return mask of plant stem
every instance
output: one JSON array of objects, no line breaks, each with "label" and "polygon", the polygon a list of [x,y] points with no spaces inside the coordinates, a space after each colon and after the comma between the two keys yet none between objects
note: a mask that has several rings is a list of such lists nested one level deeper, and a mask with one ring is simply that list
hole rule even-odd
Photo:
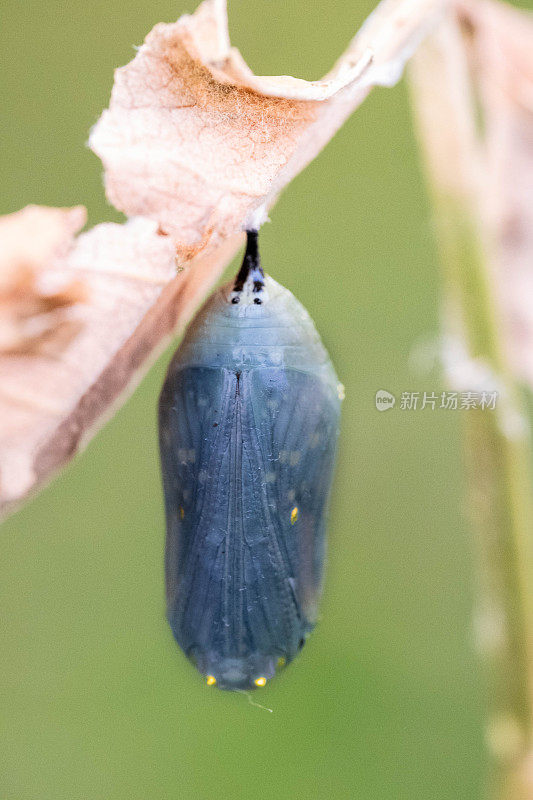
[{"label": "plant stem", "polygon": [[520,391],[507,365],[492,272],[495,263],[496,241],[481,211],[487,166],[471,73],[462,29],[450,15],[415,57],[411,70],[411,89],[436,217],[436,229],[444,275],[445,325],[464,352],[460,365],[453,355],[449,360],[448,379],[458,391],[498,390],[496,410],[471,409],[462,413],[465,457],[469,491],[469,509],[476,542],[478,595],[477,640],[487,666],[490,708],[486,739],[492,756],[491,796],[497,800],[533,800],[533,484],[531,443]]},{"label": "plant stem", "polygon": [[495,411],[472,409],[463,414],[465,451],[469,488],[469,506],[476,539],[478,558],[479,608],[477,619],[478,642],[488,665],[491,716],[487,728],[487,739],[494,761],[493,780],[494,796],[502,800],[532,799],[525,792],[520,774],[533,747],[533,513],[530,438],[519,392],[505,365],[495,302],[492,296],[488,264],[481,238],[470,209],[461,198],[436,194],[435,205],[439,243],[445,274],[445,285],[453,328],[459,330],[469,359],[488,368],[499,394]]}]

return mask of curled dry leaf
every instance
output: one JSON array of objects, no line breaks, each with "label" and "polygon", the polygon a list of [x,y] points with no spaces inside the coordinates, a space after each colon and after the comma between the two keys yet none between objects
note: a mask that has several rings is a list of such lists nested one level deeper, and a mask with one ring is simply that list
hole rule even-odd
[{"label": "curled dry leaf", "polygon": [[47,336],[68,323],[68,308],[83,297],[84,289],[80,281],[71,280],[62,284],[50,285],[46,268],[49,262],[66,250],[70,245],[74,234],[85,224],[86,216],[85,208],[80,207],[68,209],[41,208],[31,206],[0,219],[0,354],[30,351],[39,346]]},{"label": "curled dry leaf", "polygon": [[[79,210],[32,208],[0,220],[0,252],[6,253],[9,247],[9,258],[2,262],[2,291],[18,287],[17,279],[38,270],[41,282],[49,287],[78,286],[80,290],[47,329],[32,337],[31,346],[11,348],[0,355],[0,504],[6,512],[69,460],[118,401],[125,389],[132,386],[142,366],[175,329],[186,320],[219,275],[218,270],[233,256],[240,239],[227,240],[215,263],[208,257],[196,257],[190,268],[176,276],[175,253],[170,238],[157,233],[155,223],[145,219],[130,220],[126,225],[101,224],[72,242],[72,231],[85,221]],[[35,295],[32,282],[22,295],[40,316],[40,304],[51,295]],[[23,317],[25,326],[31,323],[31,315]],[[11,318],[3,312],[2,323]],[[72,246],[66,251],[67,239]]]},{"label": "curled dry leaf", "polygon": [[446,196],[466,202],[484,234],[492,263],[496,295],[504,328],[507,357],[516,375],[533,386],[533,15],[490,0],[471,1],[455,4],[453,15],[421,48],[412,64],[414,97],[422,141],[433,182],[437,190]]},{"label": "curled dry leaf", "polygon": [[[77,213],[38,208],[0,225],[0,233],[12,243],[2,266],[5,280],[0,367],[0,506],[11,508],[71,458],[140,375],[153,354],[176,328],[182,328],[241,244],[243,229],[260,225],[282,188],[313,159],[374,85],[392,85],[400,76],[405,62],[438,15],[445,0],[385,0],[370,17],[331,72],[321,81],[309,82],[288,77],[256,77],[229,43],[225,2],[206,0],[192,16],[185,16],[172,25],[157,24],[131,63],[117,71],[110,106],[92,132],[91,146],[104,160],[108,198],[133,219],[124,225],[103,224],[80,236],[68,254],[57,252],[45,219],[74,220]],[[53,315],[38,327],[44,304]],[[15,297],[23,293],[23,307],[15,308]],[[185,268],[176,278],[176,263]]]},{"label": "curled dry leaf", "polygon": [[131,63],[116,71],[111,103],[92,132],[89,145],[104,160],[107,195],[112,203],[127,214],[149,216],[174,237],[180,257],[203,248],[215,246],[227,236],[261,224],[280,191],[316,156],[348,116],[359,105],[373,85],[392,85],[399,79],[405,63],[440,12],[444,0],[386,0],[379,5],[329,74],[320,81],[310,82],[285,76],[256,77],[229,42],[225,0],[204,0],[194,15],[181,17],[175,24],[156,24]]},{"label": "curled dry leaf", "polygon": [[495,236],[496,281],[506,326],[509,359],[519,375],[533,385],[533,50],[533,15],[492,3],[473,4],[468,11],[468,21],[471,28],[471,57],[474,79],[478,81],[485,126],[483,161],[487,177],[487,190],[485,196],[487,221]]}]

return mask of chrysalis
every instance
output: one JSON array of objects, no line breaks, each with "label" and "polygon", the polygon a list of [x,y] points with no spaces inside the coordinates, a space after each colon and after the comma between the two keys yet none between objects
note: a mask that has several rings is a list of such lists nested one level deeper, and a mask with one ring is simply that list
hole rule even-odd
[{"label": "chrysalis", "polygon": [[325,523],[336,450],[342,391],[330,359],[307,312],[289,291],[264,274],[259,261],[256,232],[249,232],[243,264],[235,281],[216,292],[197,315],[170,364],[159,402],[160,445],[167,523],[166,565],[167,615],[176,640],[209,684],[230,690],[262,686],[298,653],[316,622],[325,554]]}]

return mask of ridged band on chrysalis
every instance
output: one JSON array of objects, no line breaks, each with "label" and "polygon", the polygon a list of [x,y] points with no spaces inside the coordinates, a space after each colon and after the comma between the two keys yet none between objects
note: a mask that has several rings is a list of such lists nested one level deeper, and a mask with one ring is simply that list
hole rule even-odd
[{"label": "ridged band on chrysalis", "polygon": [[287,289],[262,272],[257,251],[257,232],[250,232],[243,265],[235,281],[216,292],[198,313],[171,362],[159,401],[160,446],[167,522],[166,567],[167,615],[177,642],[210,684],[229,689],[260,687],[297,654],[315,624],[324,568],[326,515],[334,465],[342,393],[333,366],[308,313]]}]

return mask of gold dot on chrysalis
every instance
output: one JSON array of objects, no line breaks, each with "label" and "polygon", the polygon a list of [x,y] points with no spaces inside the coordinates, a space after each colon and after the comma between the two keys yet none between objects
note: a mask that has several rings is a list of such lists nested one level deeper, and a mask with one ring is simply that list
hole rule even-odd
[{"label": "gold dot on chrysalis", "polygon": [[185,514],[185,512],[183,507],[181,506],[180,505],[179,510],[180,517],[183,521]]},{"label": "gold dot on chrysalis", "polygon": [[216,685],[217,682],[215,677],[212,675],[208,675],[206,678],[206,682],[208,686],[211,686]]},{"label": "gold dot on chrysalis", "polygon": [[261,687],[265,686],[267,681],[266,677],[261,676],[255,679],[254,682],[257,687]]},{"label": "gold dot on chrysalis", "polygon": [[298,507],[296,506],[292,509],[290,517],[291,525],[294,525],[298,519]]}]

